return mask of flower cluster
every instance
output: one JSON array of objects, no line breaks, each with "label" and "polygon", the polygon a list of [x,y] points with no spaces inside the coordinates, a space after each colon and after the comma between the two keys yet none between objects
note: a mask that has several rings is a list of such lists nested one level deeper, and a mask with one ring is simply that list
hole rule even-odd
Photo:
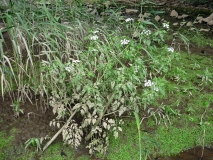
[{"label": "flower cluster", "polygon": [[79,60],[72,60],[73,63],[79,63],[81,61]]},{"label": "flower cluster", "polygon": [[135,20],[132,18],[128,18],[125,20],[126,22],[133,21]]},{"label": "flower cluster", "polygon": [[127,45],[130,41],[131,40],[124,39],[122,40],[121,41],[122,46],[123,45]]},{"label": "flower cluster", "polygon": [[71,72],[74,68],[74,64],[76,63],[80,63],[80,60],[76,60],[72,59],[72,64],[68,63],[66,67],[65,68],[66,71]]},{"label": "flower cluster", "polygon": [[159,90],[151,80],[145,80],[144,82],[144,86],[147,87],[155,86],[154,87],[154,91],[158,92]]},{"label": "flower cluster", "polygon": [[164,28],[170,29],[169,28],[169,24],[165,23],[162,23]]},{"label": "flower cluster", "polygon": [[96,30],[92,32],[93,34],[100,33],[98,32],[100,31]]},{"label": "flower cluster", "polygon": [[167,50],[170,52],[174,52],[174,48],[173,47],[169,47]]},{"label": "flower cluster", "polygon": [[69,65],[66,67],[65,66],[65,70],[69,72],[71,72],[73,70],[73,66]]},{"label": "flower cluster", "polygon": [[145,30],[141,32],[141,34],[146,35],[150,35],[151,33],[151,31],[149,30]]},{"label": "flower cluster", "polygon": [[95,35],[91,37],[90,36],[90,40],[97,40],[99,38],[97,37],[99,36]]}]

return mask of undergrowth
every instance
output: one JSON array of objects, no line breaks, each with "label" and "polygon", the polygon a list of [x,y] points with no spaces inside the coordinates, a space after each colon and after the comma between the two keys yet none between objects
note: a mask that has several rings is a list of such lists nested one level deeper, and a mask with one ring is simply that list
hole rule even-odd
[{"label": "undergrowth", "polygon": [[[1,46],[1,66],[0,70],[1,76],[1,92],[3,99],[5,94],[9,94],[15,111],[16,118],[19,118],[19,112],[23,112],[19,107],[18,102],[32,101],[33,97],[40,96],[40,104],[36,107],[44,114],[50,107],[56,117],[49,124],[59,129],[45,144],[37,139],[30,139],[35,141],[40,150],[45,151],[61,133],[64,143],[76,149],[81,145],[82,141],[87,141],[86,147],[90,155],[97,154],[107,156],[111,159],[148,159],[154,155],[173,155],[194,145],[203,145],[212,140],[206,133],[211,133],[210,110],[212,106],[212,83],[213,73],[211,59],[198,55],[189,52],[189,40],[186,35],[177,32],[171,44],[165,44],[165,38],[171,31],[168,23],[156,24],[151,21],[140,21],[136,19],[125,17],[117,12],[120,8],[112,12],[110,18],[103,19],[95,8],[91,8],[77,1],[55,1],[49,4],[43,0],[39,3],[27,2],[28,1],[13,2],[8,10],[4,12],[3,19],[12,42],[13,52],[10,53]],[[158,128],[151,134],[140,131],[153,126]],[[185,47],[188,53],[181,53],[180,43]],[[182,128],[178,129],[178,120],[185,122]],[[199,125],[191,129],[187,128],[188,120],[192,126]],[[191,140],[188,135],[196,133]],[[132,128],[132,118],[136,119]],[[168,152],[172,145],[176,146]],[[178,138],[178,133],[182,132]],[[123,145],[118,147],[118,143]],[[198,34],[194,36],[202,36]],[[124,120],[126,118],[131,120]]]}]

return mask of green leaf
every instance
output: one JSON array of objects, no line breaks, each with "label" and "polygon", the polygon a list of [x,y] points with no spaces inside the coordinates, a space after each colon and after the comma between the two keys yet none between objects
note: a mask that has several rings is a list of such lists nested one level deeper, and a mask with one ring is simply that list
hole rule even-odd
[{"label": "green leaf", "polygon": [[156,28],[158,28],[155,24],[149,21],[143,21],[141,22],[148,25],[152,25]]}]

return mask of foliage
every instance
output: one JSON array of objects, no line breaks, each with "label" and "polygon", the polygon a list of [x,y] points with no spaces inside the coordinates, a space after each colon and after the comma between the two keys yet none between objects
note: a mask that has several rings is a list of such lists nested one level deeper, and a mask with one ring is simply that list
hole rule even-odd
[{"label": "foliage", "polygon": [[[83,140],[89,141],[87,147],[90,154],[100,153],[106,155],[112,137],[121,140],[120,135],[131,134],[122,128],[124,122],[123,117],[135,117],[138,137],[138,147],[141,151],[127,156],[129,149],[127,145],[125,153],[120,157],[126,156],[131,160],[133,155],[146,159],[159,140],[154,140],[146,137],[141,131],[147,119],[151,126],[164,124],[165,128],[157,130],[157,132],[167,132],[170,127],[177,135],[177,131],[170,126],[179,118],[190,121],[192,125],[198,122],[198,116],[194,116],[197,110],[205,108],[205,111],[209,108],[204,105],[200,107],[188,106],[184,109],[191,114],[186,118],[182,108],[186,100],[190,102],[185,105],[196,104],[193,100],[202,93],[206,93],[201,91],[212,85],[212,66],[208,67],[198,61],[201,57],[188,54],[181,54],[179,42],[174,38],[170,46],[165,45],[165,38],[170,32],[169,24],[155,24],[155,22],[145,21],[141,22],[128,17],[125,21],[118,21],[121,16],[114,17],[116,21],[110,18],[100,24],[95,24],[99,17],[87,12],[87,7],[76,1],[70,4],[64,1],[58,1],[47,5],[44,0],[40,3],[30,4],[21,1],[21,5],[17,2],[4,13],[5,22],[11,38],[13,50],[12,56],[1,48],[1,87],[2,97],[8,92],[13,102],[12,106],[17,117],[24,111],[20,107],[20,103],[28,100],[32,102],[33,96],[39,95],[41,100],[40,106],[44,114],[48,104],[56,117],[50,122],[50,126],[58,127],[58,132],[42,147],[38,138],[32,138],[27,141],[25,148],[31,145],[37,146],[37,150],[45,150],[61,133],[64,143],[76,148],[80,146]],[[189,51],[189,41],[185,35],[179,32],[175,34]],[[212,96],[207,97],[200,97],[199,101],[210,103]],[[180,145],[170,152],[175,154],[186,146]],[[206,111],[201,117],[200,125],[202,126],[207,115]],[[141,140],[148,144],[152,143],[151,148],[143,148]],[[184,133],[186,138],[180,137],[181,141],[189,137]],[[192,140],[186,147],[192,146]],[[202,57],[203,62],[209,60]],[[189,55],[192,61],[187,61]],[[173,137],[166,139],[174,141]],[[164,146],[164,142],[159,142]],[[206,124],[204,130],[207,130]],[[136,136],[131,138],[135,140]]]},{"label": "foliage", "polygon": [[34,148],[36,145],[37,151],[41,150],[41,146],[40,142],[38,138],[32,138],[28,139],[25,143],[25,149],[27,149],[31,144]]},{"label": "foliage", "polygon": [[14,115],[16,118],[19,118],[21,112],[23,115],[24,113],[23,109],[20,108],[20,103],[22,102],[19,101],[15,101],[14,103],[9,106],[13,107]]}]

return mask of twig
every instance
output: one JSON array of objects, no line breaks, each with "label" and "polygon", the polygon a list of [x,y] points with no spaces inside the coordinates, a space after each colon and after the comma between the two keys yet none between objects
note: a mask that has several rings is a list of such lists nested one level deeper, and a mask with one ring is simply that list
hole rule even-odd
[{"label": "twig", "polygon": [[44,147],[43,150],[44,152],[48,147],[58,136],[63,130],[67,125],[68,124],[69,124],[74,115],[75,115],[76,111],[76,109],[72,115],[71,115],[67,121],[68,122],[64,124],[62,128],[51,138],[51,141],[50,139]]}]

